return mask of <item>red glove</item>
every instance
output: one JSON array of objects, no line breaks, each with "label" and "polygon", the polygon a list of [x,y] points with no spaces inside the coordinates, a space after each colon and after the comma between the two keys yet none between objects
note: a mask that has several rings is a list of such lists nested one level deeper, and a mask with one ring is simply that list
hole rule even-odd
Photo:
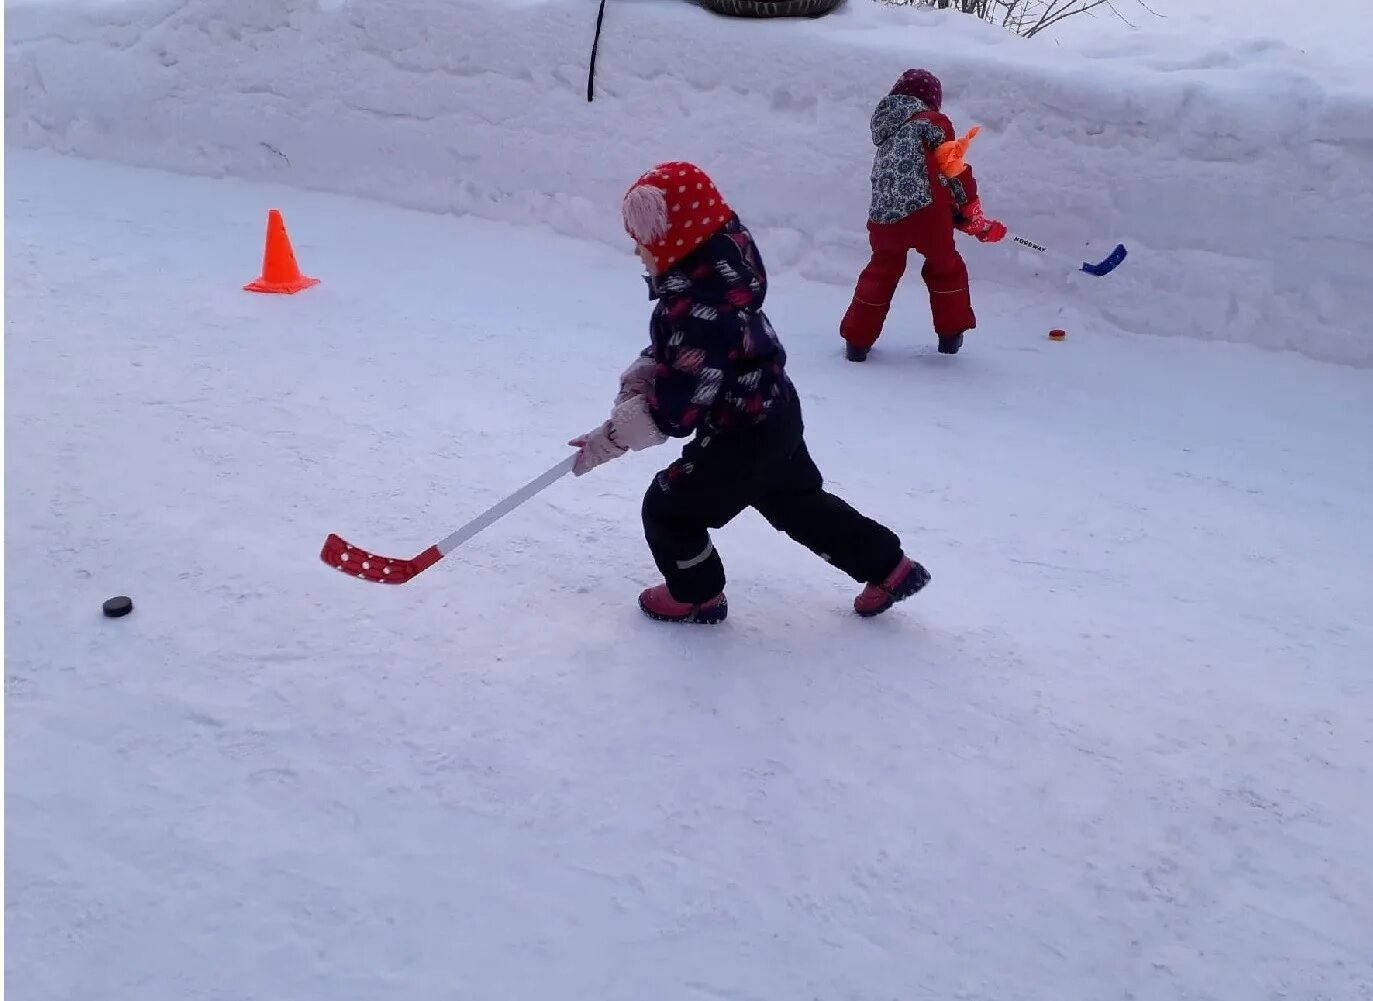
[{"label": "red glove", "polygon": [[1007,234],[1007,228],[998,220],[986,218],[983,214],[979,199],[971,202],[956,210],[957,214],[955,224],[960,231],[986,243],[1000,242]]}]

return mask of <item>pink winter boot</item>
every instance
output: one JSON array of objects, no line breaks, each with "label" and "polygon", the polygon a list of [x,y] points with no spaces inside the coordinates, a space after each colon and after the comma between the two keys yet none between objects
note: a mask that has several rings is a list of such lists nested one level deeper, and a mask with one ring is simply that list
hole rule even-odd
[{"label": "pink winter boot", "polygon": [[895,569],[880,583],[868,584],[854,602],[855,611],[860,616],[869,617],[881,614],[897,602],[914,595],[930,581],[932,575],[920,564],[904,556]]},{"label": "pink winter boot", "polygon": [[676,601],[671,595],[665,583],[643,591],[639,598],[640,609],[648,616],[658,621],[700,624],[718,624],[726,618],[728,610],[727,601],[723,592],[703,604],[695,605]]}]

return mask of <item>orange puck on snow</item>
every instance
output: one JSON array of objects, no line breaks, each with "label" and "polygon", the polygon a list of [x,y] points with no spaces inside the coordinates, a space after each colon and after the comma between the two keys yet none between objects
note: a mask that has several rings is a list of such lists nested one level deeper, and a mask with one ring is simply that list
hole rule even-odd
[{"label": "orange puck on snow", "polygon": [[1062,329],[1052,329],[1048,335],[1051,340],[1061,341],[1066,339],[1066,331]]}]

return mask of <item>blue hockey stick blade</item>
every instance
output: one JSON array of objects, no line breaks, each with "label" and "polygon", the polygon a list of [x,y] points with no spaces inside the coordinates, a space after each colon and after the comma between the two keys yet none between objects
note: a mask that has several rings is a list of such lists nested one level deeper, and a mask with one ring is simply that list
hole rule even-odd
[{"label": "blue hockey stick blade", "polygon": [[1112,252],[1098,264],[1083,263],[1081,270],[1098,277],[1104,277],[1117,268],[1125,259],[1127,255],[1127,250],[1123,244],[1118,244]]}]

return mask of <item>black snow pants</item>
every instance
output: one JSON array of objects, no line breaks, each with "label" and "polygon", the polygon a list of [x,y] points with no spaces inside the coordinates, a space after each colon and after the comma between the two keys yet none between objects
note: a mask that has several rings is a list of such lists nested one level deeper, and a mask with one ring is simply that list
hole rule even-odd
[{"label": "black snow pants", "polygon": [[700,605],[724,590],[725,570],[708,531],[723,527],[747,507],[753,507],[773,526],[862,584],[880,582],[895,569],[903,555],[900,540],[891,530],[856,511],[843,500],[825,491],[821,474],[806,448],[800,402],[796,398],[762,424],[695,439],[686,445],[680,458],[656,476],[645,495],[642,512],[646,541],[675,601]]}]

